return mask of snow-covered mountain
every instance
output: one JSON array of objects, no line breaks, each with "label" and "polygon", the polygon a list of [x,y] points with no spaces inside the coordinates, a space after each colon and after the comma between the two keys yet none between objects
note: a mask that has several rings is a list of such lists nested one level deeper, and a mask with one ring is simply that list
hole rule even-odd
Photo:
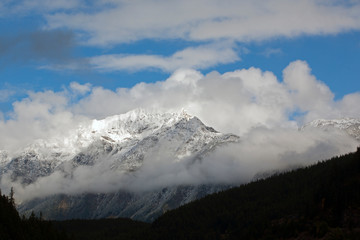
[{"label": "snow-covered mountain", "polygon": [[[95,120],[83,123],[74,131],[65,136],[39,140],[32,144],[15,156],[11,156],[4,151],[0,152],[1,176],[6,175],[13,181],[21,182],[25,186],[36,182],[39,178],[49,176],[55,173],[60,173],[71,180],[74,172],[82,166],[91,167],[102,170],[106,169],[114,173],[128,173],[137,172],[143,165],[146,159],[162,155],[166,152],[171,158],[166,160],[175,163],[185,161],[190,166],[197,161],[201,161],[204,157],[222,145],[237,142],[239,137],[232,134],[222,134],[209,127],[205,126],[198,118],[189,115],[183,111],[176,113],[161,113],[138,109],[122,115],[113,116],[102,120]],[[143,220],[151,220],[167,209],[173,208],[224,188],[224,186],[187,186],[172,186],[141,193],[131,193],[123,190],[113,193],[81,193],[74,195],[58,194],[28,201],[21,204],[19,208],[22,213],[40,210],[44,216],[55,219],[74,218],[119,217],[130,217]]]},{"label": "snow-covered mountain", "polygon": [[360,141],[360,119],[348,118],[344,118],[342,119],[335,119],[329,120],[321,119],[315,120],[304,125],[302,128],[303,129],[311,127],[319,128],[325,130],[337,129],[345,131],[346,133]]},{"label": "snow-covered mountain", "polygon": [[[4,176],[8,180],[22,184],[25,188],[29,186],[43,194],[38,198],[29,197],[19,205],[20,212],[26,214],[32,212],[42,212],[44,217],[52,219],[120,217],[128,217],[139,220],[151,221],[166,211],[220,190],[231,187],[227,185],[220,185],[200,182],[195,185],[185,181],[187,176],[182,178],[184,182],[171,183],[166,181],[176,176],[178,166],[191,170],[198,163],[206,160],[212,153],[216,149],[229,144],[239,142],[239,137],[233,134],[226,134],[220,133],[202,123],[197,117],[189,115],[183,111],[175,113],[151,111],[139,109],[127,113],[100,120],[95,120],[84,122],[74,131],[46,139],[39,139],[15,155],[0,150],[0,177]],[[343,119],[339,120],[317,120],[307,124],[300,129],[315,127],[326,131],[333,128],[345,131],[356,139],[360,140],[360,120],[354,119]],[[143,179],[141,184],[152,185],[149,189],[133,191],[131,181],[142,176],[144,168],[150,170],[150,175]],[[152,181],[158,176],[151,176],[169,167],[171,176],[153,185]],[[101,180],[109,178],[107,184],[112,186],[111,190],[107,189],[101,189],[102,185],[97,186],[97,180]],[[41,186],[47,186],[47,180],[50,186],[55,183],[57,189],[43,190]],[[150,168],[161,169],[152,172]],[[78,188],[71,185],[81,184]],[[82,173],[87,178],[80,178]],[[58,183],[65,180],[64,184]]]},{"label": "snow-covered mountain", "polygon": [[[33,182],[39,177],[48,175],[57,170],[70,171],[81,165],[88,165],[103,164],[117,170],[130,171],[135,171],[140,167],[145,156],[151,154],[156,154],[158,150],[171,152],[173,157],[172,161],[179,161],[187,157],[199,158],[221,144],[238,141],[238,137],[232,134],[222,134],[209,127],[205,126],[198,118],[191,116],[184,112],[176,113],[169,113],[149,112],[142,109],[138,109],[122,115],[113,116],[102,120],[96,120],[80,125],[78,129],[67,136],[62,138],[41,139],[30,145],[19,154],[11,159],[5,151],[0,152],[0,162],[3,166],[2,173],[12,172],[13,181],[21,178],[22,182],[28,184]],[[73,164],[69,170],[69,163]]]}]

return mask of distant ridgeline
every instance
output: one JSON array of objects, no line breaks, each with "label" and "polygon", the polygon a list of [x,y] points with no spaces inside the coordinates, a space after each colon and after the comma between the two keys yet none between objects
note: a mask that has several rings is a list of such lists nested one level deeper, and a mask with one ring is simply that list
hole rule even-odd
[{"label": "distant ridgeline", "polygon": [[[133,221],[128,219],[75,220],[52,222],[53,226],[59,229],[64,229],[72,239],[238,239],[360,239],[360,148],[357,152],[334,158],[328,161],[322,161],[315,165],[274,176],[225,191],[211,195],[166,213],[151,224]],[[51,224],[33,216],[28,219],[20,219],[14,207],[13,198],[2,196],[0,208],[1,217],[0,232],[1,239],[61,239],[51,227]],[[61,236],[66,239],[65,235]]]}]

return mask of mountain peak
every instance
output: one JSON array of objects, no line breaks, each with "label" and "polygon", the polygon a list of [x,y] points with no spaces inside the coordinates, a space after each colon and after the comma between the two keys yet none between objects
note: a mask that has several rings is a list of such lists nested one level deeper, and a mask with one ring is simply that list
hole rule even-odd
[{"label": "mountain peak", "polygon": [[342,130],[346,132],[353,137],[354,137],[358,140],[360,140],[360,119],[352,118],[342,118],[340,119],[318,119],[310,122],[304,125],[301,129],[306,129],[304,128],[312,127],[324,129],[324,130],[333,128]]},{"label": "mountain peak", "polygon": [[143,109],[139,108],[128,112],[124,114],[112,116],[101,120],[93,120],[91,124],[91,132],[93,136],[99,135],[103,136],[105,135],[118,142],[124,139],[132,137],[145,137],[149,135],[163,127],[169,127],[173,125],[182,120],[188,121],[193,118],[183,110],[180,112],[159,112],[161,111]]}]

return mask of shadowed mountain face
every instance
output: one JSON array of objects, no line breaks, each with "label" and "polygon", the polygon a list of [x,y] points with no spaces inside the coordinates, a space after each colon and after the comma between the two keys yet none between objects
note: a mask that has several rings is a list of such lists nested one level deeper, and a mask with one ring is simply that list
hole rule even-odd
[{"label": "shadowed mountain face", "polygon": [[[1,175],[10,180],[38,190],[38,186],[48,186],[54,184],[53,189],[44,189],[41,197],[27,195],[19,207],[20,213],[41,212],[45,218],[55,219],[120,217],[128,217],[147,221],[151,221],[164,212],[230,186],[199,184],[195,186],[190,184],[177,185],[166,182],[155,182],[151,188],[142,189],[139,184],[133,189],[131,181],[141,175],[142,168],[157,167],[175,168],[180,165],[189,168],[201,161],[217,148],[230,143],[238,142],[239,138],[235,135],[219,133],[212,128],[204,125],[198,118],[190,116],[184,112],[178,113],[152,113],[141,110],[136,110],[126,114],[112,117],[99,121],[95,120],[79,127],[76,131],[64,138],[59,138],[39,140],[16,156],[10,157],[4,151],[1,163],[2,167]],[[153,181],[150,175],[149,182]]]}]

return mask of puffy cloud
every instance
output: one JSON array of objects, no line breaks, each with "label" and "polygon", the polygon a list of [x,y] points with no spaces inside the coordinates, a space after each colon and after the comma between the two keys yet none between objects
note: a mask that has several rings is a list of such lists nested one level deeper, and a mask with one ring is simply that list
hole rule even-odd
[{"label": "puffy cloud", "polygon": [[284,79],[283,79],[286,86],[289,90],[291,92],[294,103],[302,112],[321,112],[322,115],[327,112],[331,112],[332,108],[334,95],[326,85],[315,78],[315,76],[311,75],[311,70],[306,62],[300,61],[295,61],[290,64],[283,72]]},{"label": "puffy cloud", "polygon": [[77,126],[79,122],[85,119],[85,116],[75,115],[67,109],[70,99],[70,95],[65,92],[60,92],[46,91],[44,92],[29,92],[27,98],[13,103],[13,111],[10,115],[10,119],[3,119],[0,123],[0,131],[3,137],[0,140],[0,149],[5,149],[13,153],[21,150],[26,146],[32,143],[37,139],[45,139],[49,137],[60,136],[67,133]]},{"label": "puffy cloud", "polygon": [[337,1],[323,1],[309,0],[303,1],[281,0],[261,1],[245,0],[239,1],[235,0],[223,1],[215,0],[207,1],[203,0],[197,1],[174,1],[156,0],[126,1],[118,0],[105,3],[102,7],[98,5],[98,11],[88,12],[78,9],[71,13],[56,13],[47,15],[47,27],[51,29],[66,28],[81,31],[84,43],[96,45],[105,45],[136,41],[143,39],[170,39],[179,38],[192,41],[199,41],[221,39],[230,39],[238,41],[244,41],[261,40],[280,36],[292,37],[304,34],[334,34],[344,31],[360,28],[360,5],[357,1],[351,4],[341,3]]},{"label": "puffy cloud", "polygon": [[[305,61],[294,61],[284,71],[282,82],[272,72],[264,72],[256,68],[243,69],[222,74],[215,72],[204,75],[197,71],[188,69],[181,69],[176,71],[165,81],[153,83],[141,83],[129,89],[120,88],[115,91],[101,88],[94,88],[88,96],[80,100],[73,108],[74,112],[92,117],[103,118],[109,115],[124,113],[137,107],[148,108],[160,108],[174,110],[185,109],[190,113],[197,116],[207,124],[223,132],[232,132],[238,134],[244,134],[252,128],[259,126],[274,127],[294,127],[305,122],[320,118],[360,117],[360,112],[356,103],[360,93],[345,95],[343,99],[335,101],[332,93],[328,87],[311,74],[311,69]],[[296,122],[290,120],[299,110],[301,113]]]},{"label": "puffy cloud", "polygon": [[[360,117],[360,110],[358,104],[360,97],[359,93],[346,94],[342,99],[335,101],[332,93],[328,87],[311,74],[311,70],[307,63],[302,61],[291,62],[284,72],[283,81],[279,81],[272,72],[264,72],[256,68],[243,69],[221,74],[214,72],[204,75],[197,71],[189,69],[181,69],[176,71],[166,80],[153,83],[140,83],[131,88],[120,88],[114,91],[100,87],[93,87],[89,84],[81,85],[77,83],[71,83],[69,87],[61,92],[47,91],[43,92],[29,93],[29,97],[14,103],[14,109],[10,119],[1,121],[0,128],[4,137],[0,141],[1,149],[14,145],[14,149],[20,147],[16,144],[20,142],[22,146],[33,139],[45,137],[58,132],[64,133],[64,128],[75,127],[81,119],[95,118],[100,119],[112,115],[124,113],[136,108],[152,108],[176,111],[183,109],[198,117],[206,124],[222,132],[228,132],[243,135],[252,129],[260,126],[268,128],[282,127],[296,128],[306,122],[320,118]],[[297,118],[292,120],[296,112]]]},{"label": "puffy cloud", "polygon": [[335,113],[338,117],[345,116],[355,117],[359,117],[360,108],[360,104],[356,104],[360,102],[360,92],[356,92],[358,93],[354,93],[346,95],[345,95],[341,101],[335,103],[336,105],[335,110],[336,108],[336,113]]}]

